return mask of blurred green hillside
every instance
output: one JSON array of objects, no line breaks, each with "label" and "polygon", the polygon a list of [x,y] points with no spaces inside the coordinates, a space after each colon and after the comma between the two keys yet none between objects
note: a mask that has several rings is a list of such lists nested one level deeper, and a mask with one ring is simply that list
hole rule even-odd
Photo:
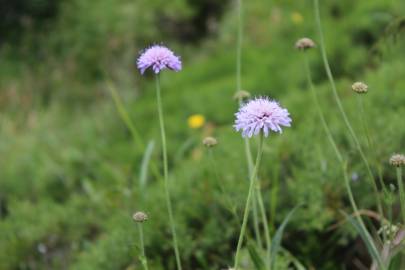
[{"label": "blurred green hillside", "polygon": [[[150,163],[160,167],[160,141],[152,74],[141,77],[135,67],[136,59],[142,49],[154,43],[163,43],[182,57],[183,70],[178,73],[167,71],[162,76],[163,99],[167,130],[172,190],[182,261],[185,270],[226,268],[232,264],[248,185],[248,177],[242,137],[231,128],[238,105],[232,97],[235,91],[236,35],[237,20],[234,1],[193,0],[60,0],[21,0],[0,4],[0,172],[0,269],[140,269],[138,232],[131,218],[133,211],[142,210],[150,215],[145,227],[146,250],[151,269],[175,269],[162,182],[142,166],[147,146],[154,146]],[[308,269],[334,270],[341,269],[361,269],[354,262],[370,263],[365,247],[353,228],[344,222],[340,210],[351,211],[339,166],[318,119],[306,81],[302,54],[294,49],[295,40],[307,36],[318,42],[312,0],[250,0],[244,2],[244,30],[242,68],[242,86],[256,96],[266,95],[278,100],[292,114],[293,126],[281,135],[272,135],[267,139],[260,175],[265,203],[268,207],[273,232],[293,206],[301,203],[306,205],[294,215],[283,237],[283,246]],[[384,1],[320,0],[327,52],[340,96],[376,174],[381,173],[386,184],[395,184],[395,171],[387,164],[391,153],[405,151],[405,2],[400,0]],[[377,210],[365,168],[346,130],[331,93],[318,47],[308,52],[312,73],[332,132],[349,161],[349,170],[356,199],[362,209]],[[136,144],[114,105],[110,92],[112,86],[116,89],[142,138],[142,147]],[[358,98],[351,89],[353,81],[365,81],[369,86],[369,93],[362,96],[374,145],[368,146],[361,119]],[[219,144],[212,152],[219,175],[214,174],[209,154],[200,142],[207,135],[218,137]],[[191,129],[187,123],[188,116],[201,113],[207,121],[201,129]],[[395,200],[392,217],[399,222],[399,203]],[[288,258],[285,254],[278,269],[287,269]],[[147,171],[147,178],[140,176]]]}]

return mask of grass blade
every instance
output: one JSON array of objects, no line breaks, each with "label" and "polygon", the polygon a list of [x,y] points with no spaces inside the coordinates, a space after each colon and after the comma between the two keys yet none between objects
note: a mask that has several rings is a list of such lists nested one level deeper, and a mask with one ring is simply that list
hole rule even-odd
[{"label": "grass blade", "polygon": [[148,142],[145,152],[143,156],[140,171],[139,176],[139,180],[140,188],[142,189],[146,186],[148,170],[148,166],[151,159],[152,154],[154,149],[155,144],[153,140],[152,140]]},{"label": "grass blade", "polygon": [[346,218],[352,225],[360,235],[367,248],[368,251],[372,258],[378,265],[383,266],[383,261],[378,252],[378,250],[374,243],[370,238],[371,238],[368,234],[368,232],[364,230],[362,226],[351,216],[342,211],[342,212]]},{"label": "grass blade", "polygon": [[261,270],[265,269],[265,264],[262,258],[262,257],[257,250],[254,245],[250,244],[249,243],[248,248],[249,254],[254,265],[256,270]]},{"label": "grass blade", "polygon": [[277,254],[280,249],[282,237],[285,228],[294,213],[301,205],[298,205],[292,209],[287,215],[277,230],[275,234],[271,245],[271,249],[270,262],[271,266],[270,269],[274,269],[274,267],[276,260]]}]

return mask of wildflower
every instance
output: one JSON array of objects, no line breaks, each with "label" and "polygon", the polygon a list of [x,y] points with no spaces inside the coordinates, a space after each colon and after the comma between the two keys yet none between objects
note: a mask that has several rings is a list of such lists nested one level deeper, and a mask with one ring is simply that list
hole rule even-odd
[{"label": "wildflower", "polygon": [[398,167],[405,166],[405,155],[401,154],[396,154],[392,155],[389,161],[392,166]]},{"label": "wildflower", "polygon": [[316,46],[314,41],[312,39],[304,37],[304,38],[299,39],[295,44],[295,48],[297,48],[299,50],[306,50],[312,48],[314,48]]},{"label": "wildflower", "polygon": [[352,90],[360,94],[367,93],[368,91],[368,85],[364,84],[366,83],[360,82],[356,82],[352,84]]},{"label": "wildflower", "polygon": [[207,147],[211,147],[215,146],[218,143],[217,139],[216,139],[213,137],[207,137],[203,139],[203,144]]},{"label": "wildflower", "polygon": [[194,114],[189,117],[187,123],[188,121],[188,126],[193,129],[197,129],[201,127],[205,124],[205,117],[203,115],[199,114]]},{"label": "wildflower", "polygon": [[242,100],[250,97],[252,95],[247,91],[243,90],[239,90],[237,91],[236,91],[233,97],[236,100]]},{"label": "wildflower", "polygon": [[133,220],[136,222],[143,222],[147,220],[148,218],[148,216],[143,212],[137,212],[133,214]]},{"label": "wildflower", "polygon": [[156,75],[162,70],[167,68],[176,71],[181,71],[182,65],[179,57],[175,55],[171,50],[163,46],[158,45],[154,45],[144,51],[140,56],[137,61],[137,66],[141,74],[144,74],[145,70],[151,67]]},{"label": "wildflower", "polygon": [[294,24],[300,24],[302,23],[304,19],[301,13],[297,12],[292,12],[291,15],[291,19]]},{"label": "wildflower", "polygon": [[267,137],[270,131],[282,133],[281,125],[282,126],[290,127],[291,119],[287,110],[281,107],[278,103],[267,98],[256,98],[243,105],[235,115],[236,117],[234,128],[238,131],[242,130],[242,137],[252,137],[253,135],[257,135],[261,131],[263,131],[265,137]]}]

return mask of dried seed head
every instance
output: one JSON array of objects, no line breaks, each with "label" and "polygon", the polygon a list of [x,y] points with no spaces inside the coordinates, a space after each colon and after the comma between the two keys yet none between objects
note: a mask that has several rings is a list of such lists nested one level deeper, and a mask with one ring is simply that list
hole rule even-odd
[{"label": "dried seed head", "polygon": [[136,222],[143,222],[147,220],[148,218],[148,216],[143,212],[137,212],[133,214],[133,220]]},{"label": "dried seed head", "polygon": [[364,84],[366,83],[360,82],[356,82],[352,84],[352,90],[360,94],[363,94],[368,92],[368,85]]},{"label": "dried seed head", "polygon": [[393,154],[390,159],[389,161],[392,166],[398,167],[405,166],[405,155],[401,154]]},{"label": "dried seed head", "polygon": [[218,141],[213,137],[207,137],[203,139],[203,144],[207,147],[212,147],[216,145],[217,145]]},{"label": "dried seed head", "polygon": [[249,98],[252,95],[247,91],[243,90],[239,90],[237,91],[236,91],[233,97],[236,100],[241,100]]},{"label": "dried seed head", "polygon": [[308,38],[300,38],[295,44],[295,48],[297,48],[299,50],[306,50],[312,48],[314,48],[316,46],[314,41],[312,39]]}]

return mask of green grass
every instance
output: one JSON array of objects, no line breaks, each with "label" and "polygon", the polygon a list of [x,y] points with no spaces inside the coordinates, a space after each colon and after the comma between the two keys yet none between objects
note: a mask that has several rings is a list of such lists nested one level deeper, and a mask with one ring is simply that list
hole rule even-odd
[{"label": "green grass", "polygon": [[[156,143],[152,158],[160,168],[160,144],[153,78],[138,76],[133,66],[137,50],[153,40],[164,41],[183,57],[184,69],[180,73],[164,72],[161,82],[167,132],[174,214],[177,225],[180,252],[184,269],[220,269],[232,265],[248,184],[242,137],[231,129],[238,103],[231,98],[235,90],[235,13],[232,5],[227,6],[216,35],[206,37],[198,44],[186,44],[167,37],[153,18],[140,23],[130,11],[121,13],[130,3],[104,0],[94,6],[78,1],[84,7],[77,15],[66,7],[51,34],[36,41],[45,48],[47,59],[39,62],[31,49],[3,47],[0,53],[0,199],[9,213],[0,218],[0,269],[140,269],[137,229],[131,218],[133,211],[144,210],[150,218],[144,225],[146,252],[150,269],[175,269],[163,185],[149,173],[145,190],[139,190],[138,177],[144,151],[133,144],[131,135],[119,117],[108,91],[103,71],[112,77],[137,128],[146,142],[153,139]],[[296,204],[305,203],[301,210],[297,210],[284,232],[282,244],[308,268],[328,270],[342,269],[343,258],[347,259],[347,269],[356,269],[351,262],[356,256],[366,264],[365,246],[355,246],[360,238],[348,222],[331,231],[330,226],[343,220],[340,210],[351,212],[339,165],[319,122],[306,81],[301,55],[293,48],[296,40],[302,36],[317,37],[310,1],[258,1],[245,1],[245,36],[242,61],[242,87],[255,95],[267,95],[280,101],[291,113],[294,125],[281,135],[272,135],[266,141],[259,176],[262,184],[264,200],[270,216],[272,233]],[[372,165],[381,164],[385,183],[396,185],[395,172],[387,163],[391,153],[404,150],[405,80],[404,28],[397,28],[397,39],[386,35],[387,26],[402,15],[405,7],[401,1],[346,1],[321,2],[327,51],[343,103]],[[331,94],[319,51],[315,49],[309,53],[316,88],[332,132],[349,163],[349,175],[356,173],[360,179],[351,183],[360,208],[375,210],[375,203],[364,166],[347,133]],[[377,157],[372,157],[363,132],[356,98],[349,86],[359,79],[369,84],[369,93],[363,96]],[[165,7],[170,15],[181,8],[183,17],[192,16],[182,0],[175,5],[161,4],[154,6],[146,1],[135,1],[144,12],[155,18]],[[200,142],[205,135],[217,136],[219,143],[213,150],[219,171],[219,180],[213,176],[208,154]],[[189,130],[186,117],[196,113],[203,114],[208,122],[202,130]],[[292,11],[303,15],[303,22],[295,25],[291,20]],[[112,49],[105,44],[114,37],[118,38],[119,49]],[[289,257],[285,253],[277,262],[283,268]],[[248,239],[253,240],[253,229],[249,226]],[[243,249],[242,260],[248,258],[248,250]],[[398,212],[394,211],[396,222],[400,221]],[[44,254],[38,250],[44,246],[48,249]],[[238,221],[231,212],[236,209]]]}]

